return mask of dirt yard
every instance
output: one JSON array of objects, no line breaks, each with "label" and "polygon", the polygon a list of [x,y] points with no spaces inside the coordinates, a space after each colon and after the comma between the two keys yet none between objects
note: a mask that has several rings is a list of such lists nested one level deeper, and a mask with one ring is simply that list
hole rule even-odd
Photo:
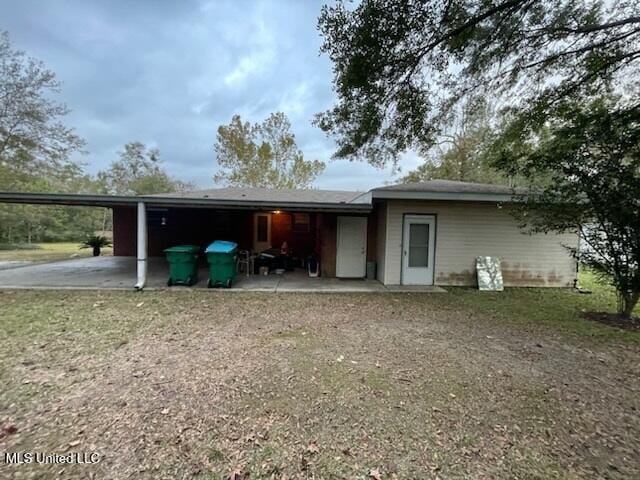
[{"label": "dirt yard", "polygon": [[100,463],[75,465],[0,465],[1,478],[269,479],[516,478],[640,478],[640,335],[582,320],[581,309],[589,299],[574,293],[523,289],[502,294],[486,294],[455,288],[449,295],[410,294],[253,294],[221,292],[0,292],[0,452],[99,453]]}]

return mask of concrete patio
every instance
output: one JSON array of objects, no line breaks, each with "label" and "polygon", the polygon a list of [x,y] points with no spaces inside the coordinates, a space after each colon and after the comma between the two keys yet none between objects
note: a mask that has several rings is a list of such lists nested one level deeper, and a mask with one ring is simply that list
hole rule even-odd
[{"label": "concrete patio", "polygon": [[[120,257],[104,256],[34,264],[24,263],[10,265],[6,262],[0,262],[0,289],[133,289],[136,279],[136,260],[132,257]],[[214,289],[226,291],[299,292],[357,292],[370,293],[394,291],[421,292],[446,292],[441,287],[385,286],[375,280],[326,278],[322,277],[310,278],[304,270],[298,270],[280,275],[272,274],[264,276],[256,275],[239,275],[238,280],[232,289]],[[168,265],[164,258],[153,257],[149,259],[147,289],[167,289]],[[208,268],[204,266],[199,270],[199,282],[191,288],[207,288]],[[177,286],[171,288],[176,290],[190,288]]]}]

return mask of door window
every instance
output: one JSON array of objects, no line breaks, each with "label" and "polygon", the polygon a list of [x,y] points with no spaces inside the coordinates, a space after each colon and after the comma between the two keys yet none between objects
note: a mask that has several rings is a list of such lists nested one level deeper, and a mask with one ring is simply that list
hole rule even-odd
[{"label": "door window", "polygon": [[408,267],[428,267],[429,255],[429,224],[419,223],[411,223],[409,227],[409,250]]},{"label": "door window", "polygon": [[257,242],[268,242],[268,217],[265,215],[257,216]]}]

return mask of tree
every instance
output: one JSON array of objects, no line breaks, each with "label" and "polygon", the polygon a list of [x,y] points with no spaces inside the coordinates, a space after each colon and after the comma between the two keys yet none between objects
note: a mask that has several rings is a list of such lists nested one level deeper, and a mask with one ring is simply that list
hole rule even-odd
[{"label": "tree", "polygon": [[48,176],[55,180],[59,172],[73,166],[69,155],[81,149],[84,143],[71,129],[63,125],[60,120],[69,111],[65,105],[54,101],[51,96],[59,91],[59,84],[54,73],[47,69],[42,62],[26,56],[23,52],[13,49],[7,32],[0,32],[0,172],[3,179],[2,188],[13,189],[15,183],[38,172],[42,177]]},{"label": "tree", "polygon": [[119,152],[119,160],[112,162],[108,169],[98,173],[98,180],[106,193],[124,195],[143,195],[174,192],[188,190],[192,185],[172,178],[162,169],[159,149],[147,148],[142,142],[130,142],[125,145],[123,151]]},{"label": "tree", "polygon": [[489,183],[509,183],[510,179],[495,168],[491,163],[491,158],[486,153],[494,137],[490,120],[492,116],[490,111],[485,102],[480,101],[466,106],[462,112],[458,124],[451,134],[442,134],[440,142],[428,154],[424,164],[423,164],[400,179],[404,183],[420,182],[433,179],[443,179],[459,181]]},{"label": "tree", "polygon": [[302,151],[297,147],[294,134],[290,132],[291,124],[282,112],[272,114],[260,124],[243,123],[239,115],[235,115],[229,125],[219,127],[215,147],[218,163],[222,168],[214,177],[214,181],[236,186],[282,188],[309,188],[315,179],[325,168],[324,162],[305,160]]},{"label": "tree", "polygon": [[[316,118],[321,128],[336,135],[338,144],[337,158],[365,158],[374,165],[397,164],[398,155],[407,150],[429,151],[441,135],[453,123],[460,105],[472,98],[489,97],[500,106],[505,119],[491,149],[498,152],[496,165],[508,175],[522,175],[539,195],[532,194],[521,205],[521,218],[533,231],[583,230],[583,237],[595,253],[574,252],[582,260],[612,280],[621,298],[621,314],[628,315],[637,301],[638,239],[638,184],[636,142],[638,125],[635,116],[640,105],[637,79],[640,50],[640,3],[628,1],[610,2],[595,0],[432,0],[414,3],[401,0],[364,0],[352,8],[340,0],[333,6],[324,7],[318,24],[325,41],[322,48],[334,63],[334,85],[338,98],[336,106]],[[613,92],[624,92],[623,108],[596,98]]]},{"label": "tree", "polygon": [[[13,49],[7,32],[0,32],[0,190],[15,191],[44,191],[73,192],[84,191],[91,182],[82,171],[81,165],[71,160],[71,155],[80,151],[85,143],[71,129],[62,123],[62,119],[69,111],[65,105],[55,101],[60,85],[53,72],[47,69],[42,62],[26,56],[23,52]],[[54,240],[65,240],[87,233],[79,228],[91,228],[97,215],[95,210],[82,208],[23,205],[0,205],[0,241],[11,243],[15,242],[47,239]]]},{"label": "tree", "polygon": [[564,97],[603,92],[612,81],[621,90],[632,91],[640,55],[640,3],[632,1],[605,2],[596,0],[438,0],[408,2],[404,0],[362,0],[354,8],[350,2],[340,0],[334,5],[324,7],[319,19],[319,29],[324,38],[322,49],[333,60],[334,86],[338,100],[334,107],[316,119],[322,129],[335,135],[338,143],[337,158],[366,159],[377,167],[396,162],[400,153],[409,150],[428,151],[451,121],[456,105],[472,96],[489,96],[501,101],[501,105],[527,110],[529,119],[543,122],[548,111]]},{"label": "tree", "polygon": [[629,319],[640,296],[640,108],[628,100],[607,96],[587,102],[566,100],[556,106],[548,121],[529,136],[523,136],[523,130],[517,121],[512,123],[494,149],[497,163],[506,171],[528,179],[536,192],[523,198],[517,213],[525,226],[535,232],[580,232],[584,248],[571,250],[574,255],[615,287],[619,298],[619,313]]}]

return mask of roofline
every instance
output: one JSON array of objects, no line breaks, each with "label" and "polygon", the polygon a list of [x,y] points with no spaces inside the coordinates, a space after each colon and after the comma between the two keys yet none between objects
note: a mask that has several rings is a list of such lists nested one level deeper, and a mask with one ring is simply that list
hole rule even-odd
[{"label": "roofline", "polygon": [[264,210],[285,209],[293,211],[323,211],[369,213],[372,208],[371,203],[345,203],[272,201],[233,200],[202,198],[190,198],[159,196],[134,196],[87,194],[43,193],[0,192],[0,203],[42,204],[109,207],[128,206],[134,206],[141,202],[152,206],[169,207],[177,207],[239,209],[254,209]]},{"label": "roofline", "polygon": [[350,202],[309,202],[241,200],[144,195],[138,196],[134,195],[78,194],[62,193],[0,192],[0,203],[41,204],[110,207],[134,206],[141,202],[153,206],[163,207],[241,209],[268,210],[285,209],[295,211],[320,211],[370,213],[373,200],[432,200],[455,201],[496,202],[518,202],[519,196],[508,193],[450,192],[380,190],[374,189],[356,197]]},{"label": "roofline", "polygon": [[512,202],[517,201],[517,197],[509,193],[493,193],[471,192],[446,192],[412,191],[382,190],[374,190],[370,191],[373,199],[386,200],[396,199],[405,200],[434,200],[457,201],[490,202]]}]

